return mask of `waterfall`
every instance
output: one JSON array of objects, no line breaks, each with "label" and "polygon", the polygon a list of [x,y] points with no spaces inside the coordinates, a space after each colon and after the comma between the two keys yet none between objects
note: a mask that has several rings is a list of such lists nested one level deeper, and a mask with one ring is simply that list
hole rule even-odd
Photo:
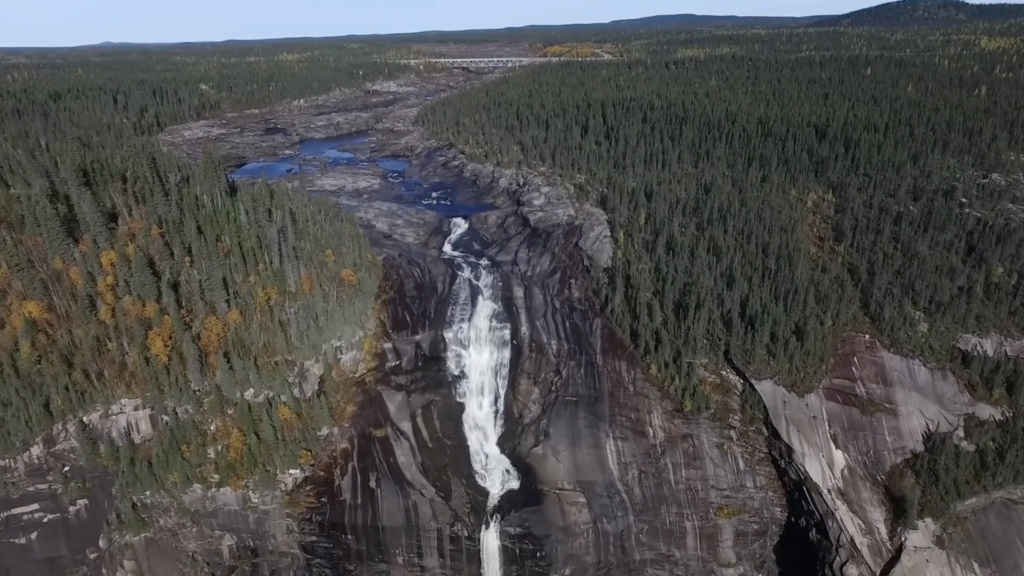
[{"label": "waterfall", "polygon": [[511,326],[501,313],[499,281],[487,262],[456,250],[453,244],[470,228],[466,219],[456,218],[451,221],[451,232],[443,247],[443,256],[453,261],[457,277],[453,288],[445,338],[448,346],[447,359],[448,368],[456,382],[456,398],[464,405],[463,424],[476,481],[488,491],[486,519],[481,529],[480,545],[483,576],[501,576],[500,533],[500,519],[492,512],[502,495],[519,487],[519,476],[509,459],[501,453],[498,442],[503,426],[504,400],[508,384],[511,352]]}]

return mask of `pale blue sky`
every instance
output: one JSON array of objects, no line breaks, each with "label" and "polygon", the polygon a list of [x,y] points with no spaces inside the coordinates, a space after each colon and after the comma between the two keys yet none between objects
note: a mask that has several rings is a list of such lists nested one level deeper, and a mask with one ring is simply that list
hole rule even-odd
[{"label": "pale blue sky", "polygon": [[484,0],[69,0],[2,0],[0,11],[0,46],[72,46],[110,41],[139,42],[214,41],[228,39],[255,39],[304,36],[333,36],[351,34],[403,32],[443,29],[489,28],[537,24],[586,23],[664,14],[697,13],[701,14],[784,15],[837,14],[879,3],[884,0],[503,0],[495,3]]}]

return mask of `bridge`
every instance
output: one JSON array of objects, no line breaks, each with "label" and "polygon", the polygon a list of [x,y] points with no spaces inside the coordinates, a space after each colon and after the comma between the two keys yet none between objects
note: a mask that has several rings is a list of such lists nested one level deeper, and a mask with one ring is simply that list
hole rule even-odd
[{"label": "bridge", "polygon": [[611,59],[607,57],[603,58],[578,58],[556,57],[549,58],[533,57],[500,57],[496,58],[431,58],[400,60],[395,61],[396,63],[421,66],[431,64],[456,68],[482,68],[519,67],[533,64],[569,61],[601,61]]}]

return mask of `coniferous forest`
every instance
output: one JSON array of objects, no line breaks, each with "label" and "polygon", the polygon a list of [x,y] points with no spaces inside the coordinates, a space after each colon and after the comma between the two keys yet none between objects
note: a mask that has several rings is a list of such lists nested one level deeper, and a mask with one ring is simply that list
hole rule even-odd
[{"label": "coniferous forest", "polygon": [[[380,267],[361,231],[332,204],[276,185],[232,183],[212,150],[197,167],[161,147],[156,138],[166,127],[224,112],[319,94],[399,73],[368,50],[334,45],[277,46],[265,43],[255,47],[237,47],[12,53],[0,60],[0,372],[1,454],[15,453],[56,424],[124,398],[140,398],[157,410],[166,425],[144,449],[101,444],[83,429],[78,439],[96,459],[110,463],[128,493],[165,485],[185,487],[214,480],[237,487],[273,480],[277,472],[311,460],[320,427],[331,422],[346,375],[328,365],[329,394],[298,401],[287,390],[297,362],[330,358],[321,347],[338,337],[355,337],[370,322]],[[272,392],[267,402],[250,402],[244,394]]]},{"label": "coniferous forest", "polygon": [[1024,481],[1020,361],[962,356],[952,345],[962,333],[1020,335],[1024,328],[1024,46],[1019,25],[916,32],[805,30],[668,34],[625,44],[634,59],[600,64],[572,63],[532,68],[433,104],[420,115],[421,125],[484,161],[552,170],[610,215],[618,256],[608,272],[593,279],[608,313],[687,409],[704,410],[712,403],[699,378],[700,362],[735,363],[753,376],[775,378],[798,393],[814,390],[825,373],[839,336],[852,331],[873,333],[897,351],[965,375],[979,397],[1017,408],[1017,417],[971,427],[980,449],[965,452],[951,435],[933,435],[911,465],[921,485],[920,508],[937,517],[966,497]]}]

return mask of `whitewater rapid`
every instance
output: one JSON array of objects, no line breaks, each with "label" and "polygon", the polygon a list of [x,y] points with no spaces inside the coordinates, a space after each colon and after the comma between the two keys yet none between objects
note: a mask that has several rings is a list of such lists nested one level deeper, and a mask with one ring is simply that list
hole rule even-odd
[{"label": "whitewater rapid", "polygon": [[464,405],[463,424],[476,481],[488,491],[487,513],[481,530],[480,545],[483,576],[501,576],[500,539],[500,519],[493,512],[502,495],[519,487],[519,475],[509,460],[500,450],[498,443],[503,427],[504,400],[508,385],[511,354],[511,326],[502,313],[500,305],[500,284],[488,261],[457,251],[453,245],[469,228],[468,220],[457,218],[451,220],[451,232],[443,247],[444,258],[452,259],[457,276],[452,292],[446,332],[448,368],[456,383],[456,398]]}]

